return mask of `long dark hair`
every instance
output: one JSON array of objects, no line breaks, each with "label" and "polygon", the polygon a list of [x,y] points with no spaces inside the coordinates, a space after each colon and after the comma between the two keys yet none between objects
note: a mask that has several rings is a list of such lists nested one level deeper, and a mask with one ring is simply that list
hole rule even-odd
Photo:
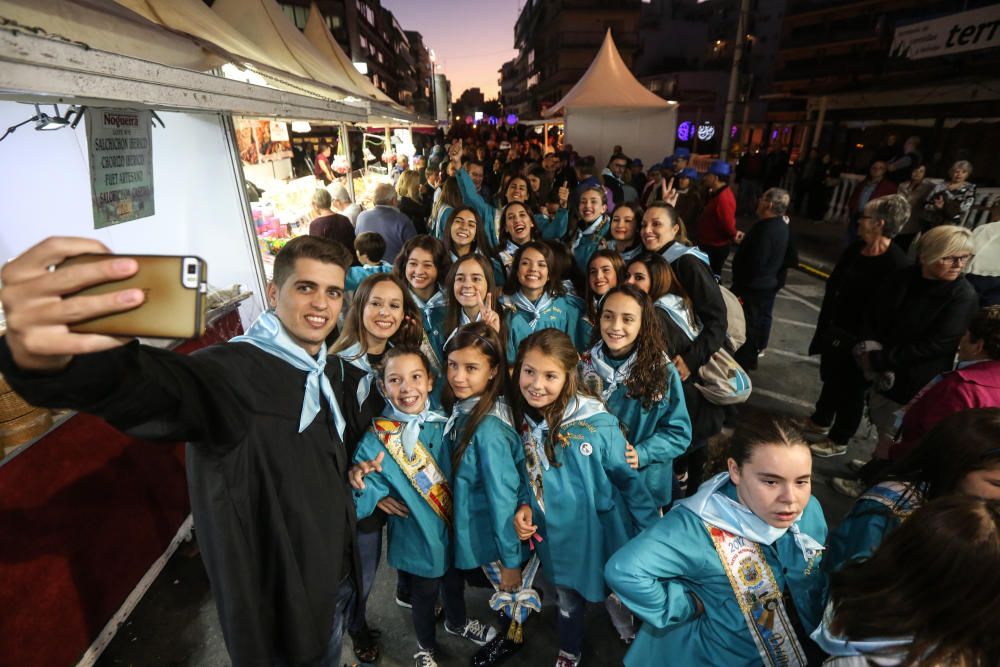
[{"label": "long dark hair", "polygon": [[375,286],[383,282],[392,282],[400,289],[403,299],[403,319],[397,332],[389,339],[392,346],[409,345],[419,346],[423,336],[422,315],[410,296],[406,284],[390,273],[381,273],[368,276],[360,284],[356,292],[350,308],[344,320],[343,332],[330,349],[330,354],[335,354],[345,350],[355,343],[360,343],[363,355],[367,353],[369,347],[368,334],[363,323],[363,312]]},{"label": "long dark hair", "polygon": [[1000,408],[980,408],[960,411],[947,416],[935,425],[914,448],[910,453],[893,466],[887,475],[887,479],[905,483],[907,487],[896,505],[907,505],[915,494],[921,494],[926,501],[955,493],[966,476],[975,471],[1000,467]]},{"label": "long dark hair", "polygon": [[641,402],[643,409],[648,410],[655,403],[665,399],[669,388],[669,363],[665,337],[653,304],[648,295],[633,285],[624,284],[611,289],[605,296],[598,311],[598,319],[594,324],[591,345],[601,340],[600,327],[600,316],[608,299],[615,294],[622,294],[632,299],[640,306],[641,312],[640,330],[634,348],[636,356],[630,375],[625,381],[628,396]]},{"label": "long dark hair", "polygon": [[644,251],[627,263],[626,268],[636,262],[644,264],[649,272],[650,282],[650,290],[649,295],[651,300],[655,301],[667,294],[675,294],[683,299],[689,318],[689,323],[694,327],[694,308],[692,300],[686,290],[677,277],[670,264],[661,254]]},{"label": "long dark hair", "polygon": [[[493,296],[495,301],[498,297],[493,270],[493,266],[488,258],[481,254],[473,253],[460,258],[453,263],[444,283],[444,288],[447,299],[447,305],[444,323],[444,332],[449,333],[457,328],[461,321],[460,312],[463,308],[455,296],[454,292],[456,276],[461,265],[470,262],[476,262],[483,271],[487,289],[487,294]],[[494,304],[494,310],[500,312],[497,308],[498,304]]]},{"label": "long dark hair", "polygon": [[476,229],[469,253],[478,253],[489,257],[493,256],[493,250],[486,236],[482,221],[477,211],[473,208],[459,205],[452,210],[446,220],[441,241],[449,258],[453,255],[458,255],[455,251],[454,242],[451,237],[451,232],[454,221],[458,214],[463,212],[472,214],[476,223]]},{"label": "long dark hair", "polygon": [[[462,326],[445,345],[443,353],[446,369],[449,363],[448,358],[450,353],[469,347],[473,347],[487,357],[491,369],[495,374],[488,384],[479,401],[471,412],[452,455],[453,471],[457,469],[472,438],[481,421],[493,408],[499,399],[504,398],[507,393],[508,372],[505,354],[505,346],[499,334],[490,326],[482,322],[475,322]],[[443,405],[448,412],[452,410],[456,401],[450,384],[446,383],[442,397]]]},{"label": "long dark hair", "polygon": [[573,285],[573,289],[577,294],[582,293],[584,288],[581,272],[578,267],[571,249],[565,242],[557,239],[544,239],[540,241],[548,246],[553,254],[555,269],[558,281],[562,284],[567,280]]},{"label": "long dark hair", "polygon": [[602,248],[595,251],[588,260],[585,278],[585,288],[584,292],[590,321],[596,323],[597,311],[597,302],[598,296],[594,294],[590,285],[590,280],[589,276],[591,266],[595,259],[604,258],[609,260],[615,272],[617,279],[616,286],[624,284],[626,277],[626,265],[620,253],[615,250],[606,248]]},{"label": "long dark hair", "polygon": [[560,296],[565,294],[558,271],[554,254],[549,246],[541,241],[533,240],[526,243],[515,252],[504,287],[504,293],[513,294],[521,289],[518,277],[518,267],[524,252],[530,249],[539,252],[543,257],[547,266],[548,277],[546,282],[545,291],[554,296]]},{"label": "long dark hair", "polygon": [[1000,593],[1000,504],[966,496],[942,497],[920,508],[887,537],[868,560],[850,562],[831,577],[832,620],[830,631],[854,641],[886,637],[911,638],[903,666],[962,665],[974,667],[993,665],[1000,654],[1000,622],[995,612]]},{"label": "long dark hair", "polygon": [[549,357],[553,358],[566,373],[567,377],[563,389],[555,401],[542,409],[541,416],[548,424],[549,432],[544,445],[546,455],[552,466],[559,467],[555,457],[555,444],[562,421],[563,414],[569,402],[579,394],[588,394],[580,381],[577,370],[579,355],[572,341],[567,334],[556,329],[547,328],[531,334],[520,343],[512,373],[512,381],[516,389],[512,393],[511,405],[516,424],[523,426],[526,414],[532,410],[525,400],[520,390],[520,376],[525,355],[530,351],[536,350]]},{"label": "long dark hair", "polygon": [[392,274],[405,285],[409,286],[406,276],[406,266],[412,253],[416,249],[421,249],[431,254],[437,273],[435,283],[439,285],[450,269],[451,262],[450,255],[441,240],[427,234],[420,234],[410,238],[404,243],[393,264]]},{"label": "long dark hair", "polygon": [[498,223],[498,250],[502,250],[506,244],[510,239],[506,226],[506,215],[511,206],[522,206],[528,214],[531,224],[530,239],[534,240],[540,235],[534,217],[535,209],[526,202],[509,202],[501,208],[500,217]]}]

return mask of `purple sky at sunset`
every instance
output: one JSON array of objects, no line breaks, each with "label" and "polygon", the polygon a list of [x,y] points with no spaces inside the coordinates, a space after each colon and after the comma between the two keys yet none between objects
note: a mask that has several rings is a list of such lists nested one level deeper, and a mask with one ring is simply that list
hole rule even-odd
[{"label": "purple sky at sunset", "polygon": [[492,0],[486,3],[475,0],[382,0],[382,5],[393,12],[403,29],[417,31],[422,34],[425,46],[435,52],[440,72],[450,79],[453,97],[457,98],[467,88],[480,87],[487,99],[498,97],[499,66],[516,55],[513,45],[515,24],[519,10],[519,0]]}]

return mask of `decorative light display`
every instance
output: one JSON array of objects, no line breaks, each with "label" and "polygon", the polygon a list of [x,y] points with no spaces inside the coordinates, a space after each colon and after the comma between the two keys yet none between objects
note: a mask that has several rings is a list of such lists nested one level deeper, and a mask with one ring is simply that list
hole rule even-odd
[{"label": "decorative light display", "polygon": [[700,141],[710,141],[715,135],[716,131],[714,126],[709,123],[704,123],[697,128],[697,135]]},{"label": "decorative light display", "polygon": [[677,136],[680,141],[688,141],[693,135],[693,124],[687,120],[678,125],[677,132]]},{"label": "decorative light display", "polygon": [[518,124],[518,118],[516,114],[511,113],[506,117],[506,121],[508,125],[512,126]]}]

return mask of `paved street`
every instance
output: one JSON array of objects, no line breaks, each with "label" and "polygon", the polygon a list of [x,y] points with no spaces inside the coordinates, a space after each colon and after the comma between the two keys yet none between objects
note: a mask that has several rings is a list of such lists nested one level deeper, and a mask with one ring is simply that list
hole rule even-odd
[{"label": "paved street", "polygon": [[[174,557],[99,661],[103,667],[126,665],[153,667],[180,665],[220,667],[228,663],[201,559],[179,554]],[[824,287],[822,279],[803,271],[792,271],[776,302],[774,326],[768,351],[752,376],[755,386],[751,400],[743,409],[799,416],[808,415],[819,392],[818,358],[806,356]],[[383,631],[381,666],[396,667],[411,665],[415,641],[408,611],[396,606],[393,600],[395,573],[383,563],[369,606],[369,621]],[[849,509],[849,501],[833,492],[828,483],[832,476],[845,473],[844,464],[852,457],[865,455],[872,449],[866,423],[852,443],[849,456],[815,460],[814,494],[822,501],[829,522],[834,523]],[[829,272],[840,250],[842,226],[796,220],[793,224],[804,263]],[[553,664],[556,654],[554,595],[547,595],[541,617],[534,619],[525,630],[529,641],[521,653],[507,663],[513,667]],[[585,653],[586,665],[620,665],[624,649],[601,606],[590,607]],[[443,648],[442,665],[466,665],[474,647],[443,632],[439,624],[439,640]],[[467,593],[470,614],[490,620],[487,591],[473,590]],[[348,641],[343,661],[354,665]]]}]

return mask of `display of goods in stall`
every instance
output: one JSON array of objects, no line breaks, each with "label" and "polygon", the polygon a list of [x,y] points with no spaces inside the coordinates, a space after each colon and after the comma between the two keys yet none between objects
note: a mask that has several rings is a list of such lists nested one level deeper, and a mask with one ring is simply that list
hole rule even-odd
[{"label": "display of goods in stall", "polygon": [[269,253],[275,255],[286,245],[289,239],[287,238],[271,238],[266,240],[266,246]]},{"label": "display of goods in stall", "polygon": [[350,169],[350,164],[347,159],[346,156],[337,154],[333,158],[331,168],[333,172],[339,175],[346,175]]},{"label": "display of goods in stall", "polygon": [[5,456],[21,445],[45,433],[52,426],[52,415],[49,410],[36,408],[25,402],[0,376],[0,449]]}]

